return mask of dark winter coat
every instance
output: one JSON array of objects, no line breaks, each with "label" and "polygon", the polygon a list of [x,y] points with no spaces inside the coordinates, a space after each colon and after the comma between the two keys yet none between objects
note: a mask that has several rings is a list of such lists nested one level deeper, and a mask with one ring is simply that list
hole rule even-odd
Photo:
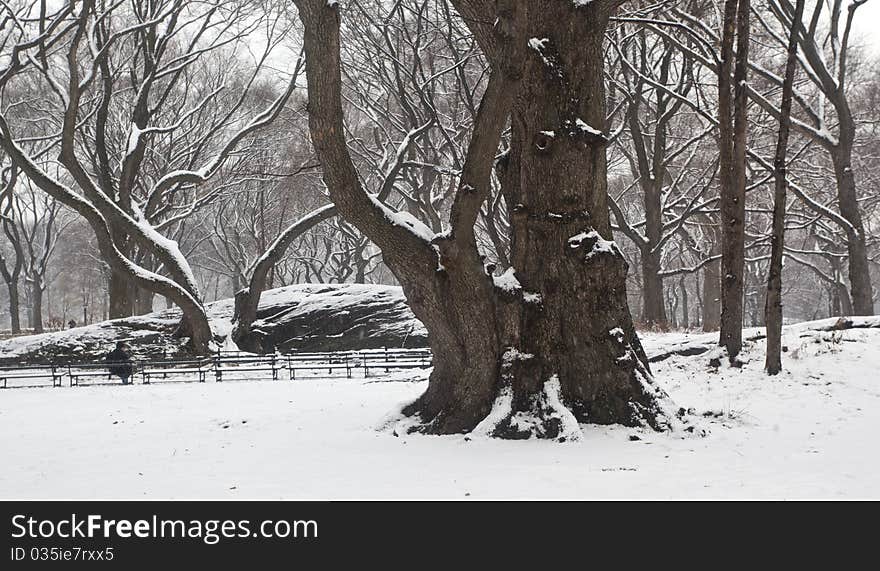
[{"label": "dark winter coat", "polygon": [[111,374],[124,379],[130,378],[133,373],[133,366],[130,353],[123,349],[117,348],[106,355],[106,362],[110,363],[111,365],[108,369]]}]

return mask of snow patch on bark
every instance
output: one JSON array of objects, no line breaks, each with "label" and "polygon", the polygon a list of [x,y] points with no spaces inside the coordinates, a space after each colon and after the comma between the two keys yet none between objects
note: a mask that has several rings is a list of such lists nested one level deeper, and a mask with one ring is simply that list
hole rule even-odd
[{"label": "snow patch on bark", "polygon": [[[471,435],[489,437],[502,436],[521,439],[550,437],[560,442],[580,441],[582,434],[578,420],[572,412],[563,402],[561,385],[558,376],[554,374],[545,382],[541,392],[532,397],[527,410],[513,411],[513,390],[509,385],[502,388],[497,395],[490,412],[472,431]],[[509,349],[505,354],[505,361],[509,353],[513,356],[513,349]]]},{"label": "snow patch on bark", "polygon": [[136,124],[132,123],[128,141],[126,155],[130,155],[134,153],[139,143],[142,131]]},{"label": "snow patch on bark", "polygon": [[569,247],[573,249],[578,249],[585,246],[590,247],[586,255],[585,260],[588,260],[596,256],[604,254],[618,254],[620,253],[614,241],[605,240],[596,230],[591,230],[586,232],[582,232],[569,238],[568,243]]},{"label": "snow patch on bark", "polygon": [[566,407],[562,401],[561,386],[558,376],[555,374],[544,384],[543,391],[544,402],[550,412],[550,417],[559,419],[561,425],[559,434],[556,440],[565,441],[572,441],[579,440],[582,435],[578,420],[568,407]]},{"label": "snow patch on bark", "polygon": [[515,276],[514,268],[509,268],[499,276],[493,276],[494,285],[500,289],[512,294],[521,289],[521,285]]},{"label": "snow patch on bark", "polygon": [[538,304],[542,303],[543,299],[541,293],[527,292],[523,292],[523,302],[533,304]]},{"label": "snow patch on bark", "polygon": [[187,283],[180,285],[185,288],[192,297],[197,300],[199,305],[202,305],[198,287],[198,283],[186,258],[180,250],[178,242],[163,235],[156,230],[136,204],[132,205],[134,217],[134,221],[142,230],[143,234],[160,248],[166,251],[173,259],[177,268],[184,276]]},{"label": "snow patch on bark", "polygon": [[549,38],[532,38],[528,40],[528,46],[532,49],[540,53],[544,49],[547,47],[547,43],[549,42]]},{"label": "snow patch on bark", "polygon": [[512,414],[513,393],[511,386],[506,386],[501,389],[496,397],[490,412],[473,430],[471,434],[477,436],[484,436],[489,437],[502,422]]},{"label": "snow patch on bark", "polygon": [[526,360],[534,358],[534,354],[526,353],[522,352],[517,349],[512,347],[508,347],[502,356],[502,360],[505,365],[509,366],[515,361],[519,361]]},{"label": "snow patch on bark", "polygon": [[425,224],[410,213],[405,211],[395,211],[390,208],[381,202],[375,195],[369,194],[370,199],[383,213],[386,218],[394,225],[403,228],[407,230],[417,237],[427,242],[431,242],[436,237],[436,233]]}]

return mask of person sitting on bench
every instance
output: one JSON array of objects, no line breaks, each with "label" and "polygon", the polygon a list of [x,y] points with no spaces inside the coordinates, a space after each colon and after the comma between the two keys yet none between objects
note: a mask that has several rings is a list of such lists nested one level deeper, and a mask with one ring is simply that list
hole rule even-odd
[{"label": "person sitting on bench", "polygon": [[118,341],[114,350],[107,354],[106,358],[106,362],[110,364],[108,369],[110,374],[120,377],[123,385],[131,384],[131,378],[133,374],[133,367],[129,345],[124,341]]}]

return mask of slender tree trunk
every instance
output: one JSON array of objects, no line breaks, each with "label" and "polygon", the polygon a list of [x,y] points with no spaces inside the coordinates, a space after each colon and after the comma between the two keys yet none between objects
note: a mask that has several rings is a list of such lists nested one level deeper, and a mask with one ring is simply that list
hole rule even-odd
[{"label": "slender tree trunk", "polygon": [[714,260],[704,265],[704,276],[702,284],[702,327],[704,332],[718,331],[720,327],[720,260]]},{"label": "slender tree trunk", "polygon": [[[749,0],[725,0],[724,25],[722,40],[722,59],[719,77],[719,112],[720,128],[722,260],[720,345],[726,348],[731,363],[735,362],[742,346],[743,309],[744,236],[746,168],[747,94],[745,83],[747,78],[749,31]],[[734,65],[733,49],[734,35],[736,36],[736,53]],[[730,82],[731,67],[733,67],[733,86]]]},{"label": "slender tree trunk", "polygon": [[[16,334],[21,332],[19,283],[23,265],[24,254],[19,233],[11,217],[2,219],[3,232],[13,249],[14,260],[9,268],[6,260],[0,251],[0,272],[7,286],[9,294],[9,302],[11,325],[11,333]],[[11,192],[17,179],[17,169],[12,169],[6,188],[11,201]],[[3,207],[11,211],[11,204]]]},{"label": "slender tree trunk", "polygon": [[793,26],[790,34],[782,95],[781,111],[779,132],[774,160],[774,201],[771,240],[771,255],[765,304],[765,320],[767,332],[767,345],[765,363],[765,370],[770,375],[777,375],[781,370],[783,309],[782,302],[782,267],[783,263],[787,178],[786,160],[789,135],[795,68],[797,61],[797,41],[798,25],[801,21],[805,0],[797,0]]},{"label": "slender tree trunk", "polygon": [[840,310],[840,298],[837,286],[833,284],[828,289],[829,297],[828,312],[828,317],[838,316],[841,315]]},{"label": "slender tree trunk", "polygon": [[42,309],[43,305],[43,288],[42,279],[40,276],[36,276],[33,280],[31,289],[32,303],[32,327],[35,333],[44,333],[43,318],[43,313]]},{"label": "slender tree trunk", "polygon": [[682,315],[681,326],[686,329],[690,327],[689,310],[690,310],[689,305],[688,293],[684,277],[681,277],[679,283],[681,291],[682,307]]},{"label": "slender tree trunk", "polygon": [[644,307],[643,320],[647,326],[656,326],[662,329],[667,328],[667,318],[664,300],[663,280],[660,274],[660,253],[651,251],[650,246],[642,252],[642,272]]},{"label": "slender tree trunk", "polygon": [[672,322],[671,324],[673,329],[678,329],[678,312],[679,298],[678,293],[673,286],[670,293],[672,298],[669,304],[670,306],[670,314],[672,317]]},{"label": "slender tree trunk", "polygon": [[[701,282],[701,322],[703,331],[707,332],[720,330],[720,259],[715,258],[705,264],[703,270],[703,278]],[[720,255],[720,230],[718,221],[709,216],[705,216],[702,222],[709,245],[707,255],[711,258]]]},{"label": "slender tree trunk", "polygon": [[840,145],[831,154],[837,182],[839,207],[841,214],[853,227],[847,234],[848,265],[853,315],[874,315],[873,292],[870,276],[869,262],[866,244],[864,226],[858,203],[854,175],[851,165],[852,148],[855,128],[853,124],[851,127],[841,126]]}]

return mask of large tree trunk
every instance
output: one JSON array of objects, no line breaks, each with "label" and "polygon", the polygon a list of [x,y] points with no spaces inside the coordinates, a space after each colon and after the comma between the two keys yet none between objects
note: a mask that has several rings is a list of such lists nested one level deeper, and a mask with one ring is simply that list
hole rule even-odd
[{"label": "large tree trunk", "polygon": [[[296,0],[305,25],[310,127],[327,186],[343,217],[356,226],[383,250],[384,260],[400,282],[412,310],[427,327],[435,364],[426,393],[402,411],[409,429],[430,433],[481,432],[508,438],[577,438],[581,422],[667,428],[671,420],[662,405],[666,395],[654,385],[627,306],[625,283],[627,263],[611,239],[606,193],[605,122],[602,39],[614,3],[599,0],[583,5],[555,0],[503,1],[496,4],[454,1],[494,66],[478,115],[451,217],[451,231],[427,242],[409,235],[368,199],[360,187],[343,138],[339,79],[338,10],[323,0]],[[511,119],[511,147],[500,167],[504,195],[511,212],[513,269],[494,281],[486,272],[472,232],[479,206],[488,194],[489,175],[507,117]]]},{"label": "large tree trunk", "polygon": [[[513,287],[508,294],[486,284],[471,288],[466,281],[449,296],[454,311],[425,321],[431,338],[438,337],[434,371],[427,393],[405,412],[418,414],[428,432],[455,432],[479,427],[495,436],[518,438],[533,436],[561,439],[575,437],[580,422],[667,426],[658,402],[662,393],[653,386],[646,359],[632,324],[625,289],[627,265],[611,238],[606,192],[605,123],[602,43],[607,14],[561,2],[532,2],[516,8],[528,10],[526,37],[532,38],[511,115],[512,145],[501,175],[505,196],[511,206]],[[478,275],[477,260],[471,260],[471,274]],[[484,319],[494,304],[495,321]],[[455,268],[440,258],[447,272]]]}]

